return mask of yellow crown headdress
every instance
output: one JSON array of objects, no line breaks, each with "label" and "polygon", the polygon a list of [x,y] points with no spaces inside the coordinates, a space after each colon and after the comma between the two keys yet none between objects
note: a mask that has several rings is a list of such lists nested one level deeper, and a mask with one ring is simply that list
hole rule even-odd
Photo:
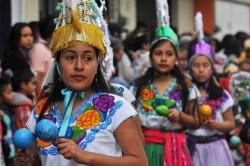
[{"label": "yellow crown headdress", "polygon": [[[56,8],[57,11],[59,11],[59,17],[55,19],[56,24],[56,28],[53,35],[52,40],[52,51],[55,57],[57,52],[72,46],[77,42],[81,42],[92,46],[98,49],[99,51],[100,66],[105,78],[108,80],[111,76],[114,69],[113,62],[113,53],[108,33],[108,27],[106,22],[103,17],[102,13],[105,6],[105,0],[100,0],[102,6],[98,7],[94,0],[62,0],[62,2],[59,2]],[[55,64],[55,60],[51,65],[47,73],[43,83],[43,86],[53,83]]]},{"label": "yellow crown headdress", "polygon": [[97,11],[101,9],[97,5],[94,0],[62,0],[62,2],[59,2],[57,7],[60,11],[59,16],[56,20],[56,28],[53,35],[52,42],[52,51],[55,56],[55,53],[75,44],[77,42],[82,42],[92,46],[96,48],[100,51],[99,54],[102,59],[105,55],[107,50],[106,51],[105,41],[104,37],[105,37],[102,27],[102,14],[101,17]]}]

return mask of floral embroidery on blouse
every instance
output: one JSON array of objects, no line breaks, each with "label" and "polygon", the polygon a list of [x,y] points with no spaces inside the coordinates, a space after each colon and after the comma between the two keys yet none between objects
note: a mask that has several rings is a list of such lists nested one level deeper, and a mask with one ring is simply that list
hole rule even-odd
[{"label": "floral embroidery on blouse", "polygon": [[[150,84],[142,89],[140,95],[140,99],[138,100],[138,104],[139,112],[145,115],[151,115],[155,116],[159,115],[162,116],[166,116],[171,108],[176,108],[176,109],[181,111],[182,109],[182,100],[181,83],[176,80],[178,79],[173,79],[169,86],[163,94],[162,96],[159,95],[156,88],[153,83]],[[189,78],[185,78],[185,83],[187,87],[189,90],[193,88],[194,88],[192,83]]]},{"label": "floral embroidery on blouse", "polygon": [[[229,98],[229,97],[224,91],[222,97],[216,100],[214,99],[208,99],[208,95],[203,96],[199,101],[199,108],[200,108],[205,105],[207,105],[211,108],[212,112],[210,117],[206,117],[210,119],[216,120],[216,113],[219,111],[221,111],[221,107],[226,103]],[[206,126],[202,125],[202,129],[203,128]]]},{"label": "floral embroidery on blouse", "polygon": [[151,111],[154,115],[153,111],[154,112],[158,115],[163,116],[167,116],[168,112],[169,114],[169,109],[174,108],[180,109],[181,107],[181,92],[179,88],[178,84],[176,84],[176,79],[174,79],[171,83],[166,91],[167,92],[164,92],[163,96],[159,96],[156,89],[153,84],[148,85],[147,87],[143,88],[140,94],[140,102],[142,110],[141,109],[142,114],[143,112],[147,114],[146,112],[150,113]]},{"label": "floral embroidery on blouse", "polygon": [[154,93],[151,89],[147,88],[144,88],[141,93],[141,99],[144,101],[151,100],[153,98],[154,94]]},{"label": "floral embroidery on blouse", "polygon": [[108,96],[110,95],[102,94],[104,95],[100,95],[99,97],[94,98],[93,103],[93,108],[100,111],[104,113],[107,113],[108,109],[114,106],[115,102],[114,104],[114,97],[112,96]]},{"label": "floral embroidery on blouse", "polygon": [[84,112],[77,118],[77,121],[76,126],[79,128],[88,129],[94,126],[98,126],[100,122],[100,116],[98,112],[94,110],[88,110]]},{"label": "floral embroidery on blouse", "polygon": [[[67,129],[66,135],[65,137],[74,141],[83,149],[87,147],[87,144],[92,142],[95,138],[95,134],[96,134],[101,130],[105,129],[111,124],[112,120],[111,118],[118,109],[122,106],[123,102],[121,101],[115,101],[115,97],[111,95],[105,94],[96,93],[96,94],[92,96],[84,102],[82,106],[76,110],[76,112],[72,114],[70,121],[69,127]],[[54,103],[54,106],[50,106],[41,119],[49,119],[57,124],[58,128],[61,126],[62,120],[58,108]],[[46,142],[37,138],[38,150],[41,154],[46,155],[50,154],[51,155],[55,155],[59,153],[56,147],[50,142]],[[45,103],[46,99],[42,100],[38,104],[35,111],[33,111],[35,119],[37,120],[41,109]]]},{"label": "floral embroidery on blouse", "polygon": [[124,96],[124,94],[123,94],[125,90],[124,87],[122,87],[112,86],[112,87],[116,93],[117,93],[121,96]]},{"label": "floral embroidery on blouse", "polygon": [[[43,107],[47,100],[47,98],[44,98],[42,99],[37,103],[36,108],[36,114],[39,115],[40,115],[41,112]],[[45,112],[47,112],[51,109],[52,105],[51,103],[47,108]]]}]

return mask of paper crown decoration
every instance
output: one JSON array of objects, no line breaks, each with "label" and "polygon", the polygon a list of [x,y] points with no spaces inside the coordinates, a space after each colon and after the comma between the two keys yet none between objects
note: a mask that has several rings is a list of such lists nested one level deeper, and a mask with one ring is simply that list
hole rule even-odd
[{"label": "paper crown decoration", "polygon": [[[78,42],[81,42],[92,46],[96,48],[100,51],[99,54],[100,61],[99,62],[105,78],[108,80],[111,76],[114,69],[113,62],[113,51],[111,47],[111,43],[109,37],[108,27],[106,22],[103,17],[102,13],[105,6],[105,0],[100,0],[102,6],[98,7],[94,0],[63,0],[58,3],[56,7],[56,11],[59,12],[59,17],[55,19],[56,27],[52,40],[52,50],[55,57],[57,52],[72,46]],[[54,79],[54,71],[56,62],[54,61],[51,65],[47,73],[43,83],[43,87],[46,85],[53,84]]]},{"label": "paper crown decoration", "polygon": [[94,0],[63,0],[60,2],[58,2],[56,9],[59,13],[59,17],[55,20],[56,24],[56,28],[53,35],[52,42],[52,49],[53,53],[55,53],[66,48],[73,45],[77,42],[82,42],[97,48],[100,52],[100,55],[103,56],[106,54],[106,50],[104,38],[104,34],[101,20],[102,15],[100,16],[100,10]]},{"label": "paper crown decoration", "polygon": [[197,39],[197,43],[194,45],[193,50],[193,55],[204,55],[208,56],[211,60],[213,60],[212,55],[213,57],[213,53],[211,45],[205,42],[204,39],[203,27],[202,14],[201,12],[197,12],[196,16],[195,17],[195,26]]},{"label": "paper crown decoration", "polygon": [[167,0],[156,0],[156,4],[157,16],[158,26],[155,31],[155,39],[152,43],[152,45],[159,41],[160,40],[165,39],[169,40],[178,50],[179,44],[178,38],[177,36],[170,26],[170,22],[169,11]]},{"label": "paper crown decoration", "polygon": [[109,37],[108,27],[106,22],[103,17],[103,10],[105,7],[105,0],[100,0],[101,4],[99,8],[95,1],[96,0],[62,0],[56,5],[56,10],[59,14],[59,17],[55,19],[56,28],[53,34],[52,41],[52,51],[55,57],[57,52],[74,45],[78,42],[81,42],[93,46],[99,50],[100,65],[104,75],[108,80],[111,75],[114,69],[113,62],[113,52],[111,47],[111,43]]}]

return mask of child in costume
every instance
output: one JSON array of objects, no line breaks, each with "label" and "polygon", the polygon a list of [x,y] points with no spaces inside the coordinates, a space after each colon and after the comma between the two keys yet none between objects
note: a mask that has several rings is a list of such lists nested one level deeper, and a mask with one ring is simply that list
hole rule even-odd
[{"label": "child in costume", "polygon": [[32,99],[32,98],[35,93],[36,86],[36,82],[35,75],[29,70],[25,70],[27,71],[16,72],[13,77],[12,79],[13,83],[13,88],[16,93],[15,94],[13,100],[14,110],[14,114],[16,126],[18,128],[22,128],[26,126],[26,123],[32,111],[33,104]]},{"label": "child in costume", "polygon": [[196,30],[198,41],[193,47],[193,55],[191,58],[189,63],[190,67],[190,72],[193,80],[198,87],[200,92],[201,96],[198,103],[199,107],[199,111],[201,115],[202,124],[200,128],[196,130],[188,130],[188,141],[190,149],[192,156],[193,166],[208,166],[215,165],[226,166],[230,166],[234,165],[233,159],[227,143],[225,139],[225,133],[228,132],[234,128],[234,121],[232,107],[234,103],[232,98],[228,92],[220,87],[214,76],[215,72],[213,66],[213,53],[211,45],[207,44],[203,39],[203,32],[202,15],[199,11],[195,18],[196,26]]},{"label": "child in costume", "polygon": [[159,20],[159,26],[156,30],[156,37],[151,46],[150,51],[150,56],[152,67],[148,69],[145,75],[135,81],[134,86],[130,89],[136,92],[137,108],[143,129],[143,131],[145,142],[145,149],[149,162],[149,166],[191,166],[191,160],[187,150],[184,128],[199,128],[199,118],[197,114],[195,105],[196,99],[199,95],[197,88],[191,83],[191,81],[184,76],[176,64],[178,47],[178,40],[177,36],[169,26],[168,9],[167,1],[157,0],[157,8]]},{"label": "child in costume", "polygon": [[14,93],[13,92],[10,78],[4,74],[0,79],[0,101],[1,103],[0,108],[2,112],[1,113],[2,118],[1,116],[2,134],[2,146],[4,154],[4,157],[5,163],[7,166],[13,164],[13,159],[15,155],[15,148],[12,139],[12,134],[14,131],[16,127],[15,128],[15,123],[13,114],[12,105]]},{"label": "child in costume", "polygon": [[[66,166],[105,165],[110,166],[129,165],[133,166],[140,165],[147,166],[147,162],[142,143],[134,123],[133,119],[137,114],[132,105],[123,98],[112,93],[109,84],[105,79],[101,68],[101,64],[108,69],[108,64],[110,47],[107,41],[107,26],[104,21],[101,13],[104,6],[98,7],[94,0],[65,0],[60,3],[62,10],[58,19],[57,26],[52,38],[52,50],[55,56],[55,60],[50,69],[48,74],[45,79],[45,87],[42,94],[27,123],[27,127],[34,133],[36,124],[42,119],[49,119],[55,123],[59,130],[59,138],[54,142],[46,142],[36,137],[36,145],[43,166]],[[22,158],[18,158],[18,162],[22,163]]]}]

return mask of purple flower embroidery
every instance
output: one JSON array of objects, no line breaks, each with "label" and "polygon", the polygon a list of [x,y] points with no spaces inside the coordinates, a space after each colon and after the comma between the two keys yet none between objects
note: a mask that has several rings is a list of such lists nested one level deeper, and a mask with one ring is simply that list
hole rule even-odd
[{"label": "purple flower embroidery", "polygon": [[223,91],[223,95],[220,99],[214,100],[216,99],[207,99],[207,97],[203,97],[203,99],[201,99],[200,104],[200,105],[205,104],[207,104],[212,107],[213,112],[212,115],[212,119],[216,119],[216,112],[220,110],[221,108],[229,98],[227,94],[224,92]]},{"label": "purple flower embroidery", "polygon": [[179,89],[176,89],[172,91],[169,93],[169,98],[175,101],[177,101],[177,102],[181,100],[181,94]]},{"label": "purple flower embroidery", "polygon": [[227,94],[227,93],[224,92],[222,97],[220,101],[220,104],[223,105],[224,105],[224,104],[229,98]]},{"label": "purple flower embroidery", "polygon": [[104,94],[102,95],[101,95],[93,99],[93,109],[98,110],[104,113],[107,113],[108,109],[114,106],[115,102],[114,104],[114,100],[115,98],[114,97],[109,95]]}]

